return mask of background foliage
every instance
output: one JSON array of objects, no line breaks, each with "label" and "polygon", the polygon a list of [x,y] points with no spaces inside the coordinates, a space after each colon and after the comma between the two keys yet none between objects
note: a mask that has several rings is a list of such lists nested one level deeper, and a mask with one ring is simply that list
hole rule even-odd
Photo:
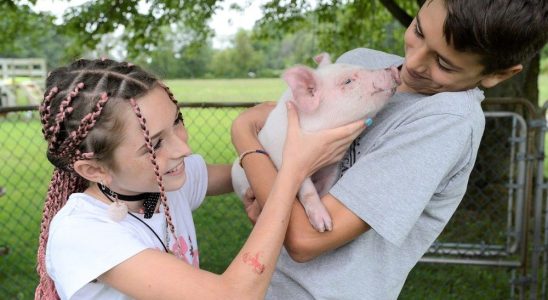
[{"label": "background foliage", "polygon": [[[299,63],[312,64],[312,56],[325,51],[336,57],[348,50],[358,47],[367,47],[403,55],[403,33],[424,0],[269,0],[262,5],[264,15],[250,32],[240,31],[234,37],[230,47],[223,49],[213,49],[211,39],[214,33],[207,23],[221,6],[223,0],[195,0],[185,1],[163,0],[97,0],[67,9],[61,21],[46,13],[37,13],[30,8],[37,0],[3,0],[0,5],[3,15],[0,26],[0,57],[46,57],[50,67],[84,56],[107,56],[135,62],[147,67],[165,78],[218,78],[277,77],[285,67]],[[546,63],[540,63],[540,56],[536,56],[523,72],[510,81],[487,91],[487,96],[515,96],[528,98],[534,103],[538,103],[538,85],[536,80],[541,64],[546,70]],[[244,12],[250,2],[242,1],[243,5],[232,5],[232,9]]]}]

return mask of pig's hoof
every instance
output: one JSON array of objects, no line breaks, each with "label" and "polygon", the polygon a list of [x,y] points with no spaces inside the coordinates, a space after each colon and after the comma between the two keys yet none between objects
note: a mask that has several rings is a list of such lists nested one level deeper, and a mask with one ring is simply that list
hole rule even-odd
[{"label": "pig's hoof", "polygon": [[310,209],[306,210],[309,220],[314,229],[318,231],[319,232],[331,231],[333,226],[332,225],[332,221],[329,214],[323,205],[320,207],[315,208],[317,209]]}]

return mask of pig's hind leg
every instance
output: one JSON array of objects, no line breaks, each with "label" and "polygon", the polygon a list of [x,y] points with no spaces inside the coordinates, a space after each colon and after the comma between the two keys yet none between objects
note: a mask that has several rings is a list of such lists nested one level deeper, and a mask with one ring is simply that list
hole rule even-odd
[{"label": "pig's hind leg", "polygon": [[311,224],[317,231],[321,232],[328,231],[332,231],[332,221],[330,216],[327,210],[321,200],[311,179],[307,178],[303,183],[299,191],[299,199],[305,210]]}]

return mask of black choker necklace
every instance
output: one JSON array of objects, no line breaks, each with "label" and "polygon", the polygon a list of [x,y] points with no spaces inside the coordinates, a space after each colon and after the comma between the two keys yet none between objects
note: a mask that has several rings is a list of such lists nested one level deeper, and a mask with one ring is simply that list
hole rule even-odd
[{"label": "black choker necklace", "polygon": [[148,219],[152,217],[156,207],[158,201],[160,197],[160,193],[143,193],[135,195],[125,195],[114,192],[104,185],[99,183],[98,186],[101,192],[111,200],[110,198],[118,199],[125,201],[139,201],[144,200],[143,207],[144,205],[144,218]]}]

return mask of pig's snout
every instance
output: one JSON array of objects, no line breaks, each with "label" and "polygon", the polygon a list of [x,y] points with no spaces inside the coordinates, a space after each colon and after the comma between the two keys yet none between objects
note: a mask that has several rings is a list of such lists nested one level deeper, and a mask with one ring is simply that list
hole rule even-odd
[{"label": "pig's snout", "polygon": [[396,85],[400,85],[401,83],[401,81],[398,68],[394,66],[391,67],[387,69],[390,70],[390,71],[392,78],[396,84]]},{"label": "pig's snout", "polygon": [[397,86],[401,84],[401,80],[399,74],[399,70],[395,67],[392,67],[377,71],[377,75],[375,76],[375,80],[372,82],[373,86],[373,94],[384,92],[390,92],[391,94],[395,93]]}]

